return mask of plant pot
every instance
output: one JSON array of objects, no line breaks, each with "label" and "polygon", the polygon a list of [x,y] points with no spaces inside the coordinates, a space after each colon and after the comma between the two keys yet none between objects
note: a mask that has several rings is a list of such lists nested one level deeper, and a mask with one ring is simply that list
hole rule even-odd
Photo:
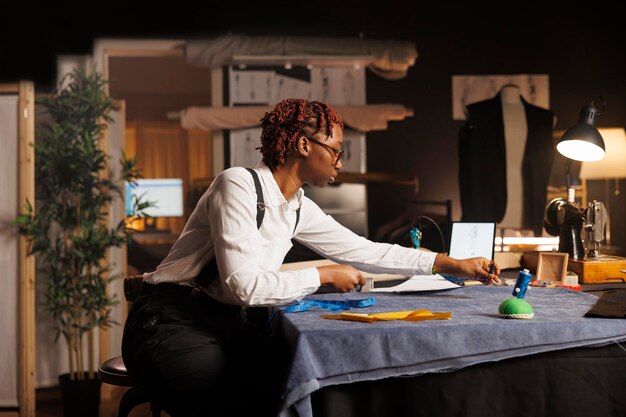
[{"label": "plant pot", "polygon": [[59,376],[59,383],[62,395],[63,417],[98,417],[99,404],[100,398],[100,387],[101,383],[97,378],[89,378],[86,372],[83,380],[70,380],[69,374],[63,374]]}]

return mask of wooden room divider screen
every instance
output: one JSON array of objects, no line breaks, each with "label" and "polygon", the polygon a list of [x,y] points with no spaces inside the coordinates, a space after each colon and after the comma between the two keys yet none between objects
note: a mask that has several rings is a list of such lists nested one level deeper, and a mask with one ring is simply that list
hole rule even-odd
[{"label": "wooden room divider screen", "polygon": [[0,276],[0,314],[3,318],[0,322],[0,331],[4,341],[0,345],[0,416],[35,417],[35,258],[27,256],[28,250],[25,237],[18,234],[14,223],[19,213],[23,211],[27,201],[34,205],[35,190],[34,169],[34,83],[26,81],[22,81],[17,84],[0,84],[0,185]]}]

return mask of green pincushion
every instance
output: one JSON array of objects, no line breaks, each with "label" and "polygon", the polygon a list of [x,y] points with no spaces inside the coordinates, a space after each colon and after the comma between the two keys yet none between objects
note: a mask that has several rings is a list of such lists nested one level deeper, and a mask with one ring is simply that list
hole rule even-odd
[{"label": "green pincushion", "polygon": [[530,304],[524,300],[517,298],[513,297],[503,301],[499,306],[499,314],[504,317],[508,318],[523,319],[532,319],[534,316],[534,312]]}]

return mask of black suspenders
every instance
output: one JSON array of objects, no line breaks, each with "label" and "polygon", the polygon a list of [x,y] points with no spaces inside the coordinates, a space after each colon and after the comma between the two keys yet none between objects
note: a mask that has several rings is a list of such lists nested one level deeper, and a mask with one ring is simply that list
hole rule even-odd
[{"label": "black suspenders", "polygon": [[[219,276],[219,272],[215,256],[203,267],[203,268],[194,281],[195,284],[202,287],[208,286],[215,278]],[[250,168],[245,169],[249,171],[253,178],[257,197],[257,201],[256,205],[257,211],[256,217],[257,223],[257,229],[260,229],[261,225],[262,225],[265,213],[265,206],[262,187],[257,172]],[[296,212],[296,220],[294,228],[294,233],[298,224],[300,215],[300,208],[298,208]]]},{"label": "black suspenders", "polygon": [[257,209],[257,214],[256,218],[257,222],[257,229],[261,229],[260,228],[263,222],[265,211],[265,207],[263,193],[258,175],[254,170],[250,168],[246,168],[251,174],[253,178],[256,192],[257,196],[257,201],[256,205]]}]

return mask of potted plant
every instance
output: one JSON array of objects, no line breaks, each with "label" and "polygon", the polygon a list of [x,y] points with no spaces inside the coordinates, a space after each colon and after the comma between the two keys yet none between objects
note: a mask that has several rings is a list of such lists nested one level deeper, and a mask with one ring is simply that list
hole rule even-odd
[{"label": "potted plant", "polygon": [[[94,330],[114,324],[110,316],[111,307],[118,302],[106,293],[106,283],[114,277],[109,276],[110,267],[106,261],[107,249],[122,246],[131,231],[123,220],[113,229],[107,227],[108,206],[122,195],[121,181],[133,182],[140,176],[134,161],[123,157],[121,161],[121,178],[111,178],[109,174],[109,157],[100,147],[101,135],[111,121],[109,114],[113,108],[111,100],[104,92],[105,80],[95,71],[89,75],[83,70],[75,70],[67,76],[55,91],[38,101],[50,115],[52,122],[38,131],[38,140],[35,145],[36,211],[29,202],[24,213],[17,220],[20,232],[28,237],[31,253],[37,255],[43,273],[38,275],[38,280],[45,287],[44,306],[56,323],[57,337],[62,336],[67,345],[69,357],[69,374],[59,376],[62,392],[66,386],[73,386],[70,392],[79,392],[73,400],[64,396],[63,400],[65,416],[71,415],[77,401],[89,395],[77,390],[75,386],[91,385],[96,394],[95,411],[76,411],[80,416],[96,415],[99,399],[99,384],[95,373]],[[137,200],[134,207],[139,216],[149,204]]]}]

